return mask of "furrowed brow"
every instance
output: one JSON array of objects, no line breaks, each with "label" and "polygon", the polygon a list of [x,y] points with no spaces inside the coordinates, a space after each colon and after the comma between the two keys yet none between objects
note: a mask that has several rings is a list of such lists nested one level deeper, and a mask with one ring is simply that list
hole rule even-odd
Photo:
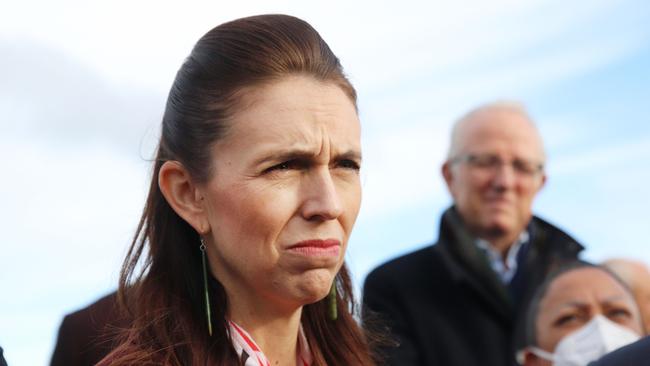
[{"label": "furrowed brow", "polygon": [[255,161],[255,165],[259,165],[264,164],[269,162],[273,162],[293,160],[305,160],[312,159],[315,155],[313,151],[298,149],[289,149],[291,150],[277,151],[266,155],[259,159]]},{"label": "furrowed brow", "polygon": [[[300,149],[289,149],[291,150],[277,151],[269,154],[255,161],[255,165],[261,165],[270,162],[277,162],[293,160],[308,160],[312,159],[317,155],[313,151]],[[337,161],[344,160],[351,160],[361,162],[362,160],[362,156],[360,152],[356,150],[349,150],[335,156],[333,160]]]},{"label": "furrowed brow", "polygon": [[613,303],[618,304],[624,303],[628,300],[633,300],[631,295],[626,295],[620,294],[622,295],[613,295],[606,298],[602,300],[602,303],[607,304],[609,304],[608,305]]},{"label": "furrowed brow", "polygon": [[572,301],[561,304],[559,307],[560,309],[573,308],[583,309],[589,306],[588,304],[582,301]]},{"label": "furrowed brow", "polygon": [[345,160],[362,161],[362,153],[356,150],[349,150],[345,152],[337,155],[336,155],[334,160],[340,161],[341,160]]}]

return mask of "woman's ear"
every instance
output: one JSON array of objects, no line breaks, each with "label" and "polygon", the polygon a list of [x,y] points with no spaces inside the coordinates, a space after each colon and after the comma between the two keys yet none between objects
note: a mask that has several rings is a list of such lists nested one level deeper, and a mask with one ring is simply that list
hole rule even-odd
[{"label": "woman's ear", "polygon": [[527,349],[522,351],[521,350],[522,354],[521,360],[519,360],[521,365],[526,366],[539,366],[543,365],[543,360],[541,359],[536,355],[532,352]]},{"label": "woman's ear", "polygon": [[178,161],[165,161],[161,167],[158,176],[158,185],[164,197],[175,212],[196,230],[199,234],[203,234],[209,231],[209,223],[206,211],[203,202],[203,198],[198,188],[193,182],[187,169]]}]

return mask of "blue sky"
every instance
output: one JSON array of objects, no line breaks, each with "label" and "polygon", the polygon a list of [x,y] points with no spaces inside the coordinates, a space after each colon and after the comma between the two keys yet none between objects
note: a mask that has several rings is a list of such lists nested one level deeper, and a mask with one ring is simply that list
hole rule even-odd
[{"label": "blue sky", "polygon": [[314,25],[339,57],[359,92],[364,154],[362,209],[348,250],[348,262],[358,287],[371,268],[392,257],[434,241],[440,213],[451,203],[439,173],[448,145],[448,137],[453,121],[475,105],[502,98],[523,101],[536,121],[547,146],[549,181],[535,203],[535,212],[570,232],[587,246],[585,257],[597,261],[614,256],[636,257],[650,263],[648,240],[650,189],[650,6],[647,1],[531,1],[329,2],[315,5],[299,1],[245,1],[225,6],[213,1],[164,2],[154,1],[25,1],[10,5],[0,16],[0,154],[4,157],[0,182],[0,220],[3,232],[0,281],[4,295],[0,301],[0,342],[11,365],[42,365],[48,362],[59,323],[65,313],[75,310],[114,288],[122,256],[135,229],[149,178],[149,162],[168,87],[194,42],[210,28],[231,18],[278,11],[302,17]]}]

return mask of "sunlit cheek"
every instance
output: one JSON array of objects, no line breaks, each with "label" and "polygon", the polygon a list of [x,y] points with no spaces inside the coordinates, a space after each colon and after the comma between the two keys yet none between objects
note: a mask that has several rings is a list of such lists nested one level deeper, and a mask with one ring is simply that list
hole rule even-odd
[{"label": "sunlit cheek", "polygon": [[214,220],[217,224],[213,229],[217,238],[221,239],[223,245],[227,245],[241,253],[245,252],[252,254],[264,250],[263,244],[269,241],[277,230],[277,220],[282,210],[280,206],[283,201],[279,200],[273,205],[261,191],[240,189],[233,189],[220,195],[215,212],[218,217]]},{"label": "sunlit cheek", "polygon": [[347,206],[343,214],[343,218],[342,222],[343,228],[347,237],[349,237],[358,216],[360,208],[361,201],[359,195],[356,195],[349,198]]},{"label": "sunlit cheek", "polygon": [[546,348],[550,351],[554,351],[557,346],[557,345],[568,332],[567,331],[564,331],[560,332],[553,332],[548,339],[549,339],[549,341]]},{"label": "sunlit cheek", "polygon": [[611,321],[625,327],[627,327],[637,331],[636,328],[637,328],[635,324],[638,320],[639,319],[634,319],[634,320],[627,318],[629,319],[622,319],[621,317],[617,317],[613,316],[615,317],[608,317]]},{"label": "sunlit cheek", "polygon": [[346,202],[346,206],[348,206],[351,211],[357,213],[360,207],[362,197],[362,193],[360,185],[354,184],[347,190],[346,199],[345,197]]},{"label": "sunlit cheek", "polygon": [[455,177],[456,185],[460,187],[465,186],[470,186],[483,187],[489,185],[490,181],[489,176],[480,172],[467,172],[461,169]]},{"label": "sunlit cheek", "polygon": [[549,350],[551,351],[555,349],[557,336],[547,331],[545,332],[538,332],[537,338],[540,348]]}]

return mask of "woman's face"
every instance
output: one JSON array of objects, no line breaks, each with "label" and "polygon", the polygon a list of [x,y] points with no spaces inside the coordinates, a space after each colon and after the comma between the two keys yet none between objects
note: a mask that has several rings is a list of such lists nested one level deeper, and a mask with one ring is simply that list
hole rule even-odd
[{"label": "woman's face", "polygon": [[572,270],[557,277],[549,287],[545,296],[540,303],[539,314],[537,320],[537,338],[539,347],[552,353],[562,338],[586,325],[595,315],[601,315],[616,323],[631,330],[637,334],[641,334],[641,321],[637,307],[630,293],[617,281],[609,274],[598,268],[585,267]]},{"label": "woman's face", "polygon": [[212,149],[213,162],[211,179],[200,190],[205,206],[211,231],[205,236],[208,246],[207,251],[212,272],[224,286],[232,309],[241,309],[262,303],[289,309],[317,301],[327,295],[335,275],[342,265],[348,240],[360,207],[361,193],[359,170],[361,164],[360,125],[354,105],[340,87],[304,76],[293,76],[249,90],[225,137],[217,142]]}]

